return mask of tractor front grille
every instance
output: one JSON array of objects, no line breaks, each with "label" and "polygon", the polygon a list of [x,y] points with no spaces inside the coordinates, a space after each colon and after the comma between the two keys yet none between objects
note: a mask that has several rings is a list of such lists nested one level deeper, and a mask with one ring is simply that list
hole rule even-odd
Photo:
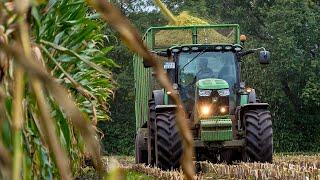
[{"label": "tractor front grille", "polygon": [[214,141],[224,141],[231,140],[233,139],[232,126],[232,120],[230,119],[208,119],[206,120],[201,120],[200,123],[200,127],[201,131],[200,133],[201,139],[203,142]]}]

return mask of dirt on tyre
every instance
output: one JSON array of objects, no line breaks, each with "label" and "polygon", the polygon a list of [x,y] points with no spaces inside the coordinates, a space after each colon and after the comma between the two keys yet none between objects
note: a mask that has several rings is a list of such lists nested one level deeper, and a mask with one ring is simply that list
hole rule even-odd
[{"label": "dirt on tyre", "polygon": [[246,145],[244,151],[244,155],[245,161],[251,162],[272,163],[273,149],[273,137],[272,122],[271,115],[270,111],[262,109],[252,110],[247,111],[244,115],[246,126]]},{"label": "dirt on tyre", "polygon": [[180,160],[182,156],[183,151],[181,138],[177,128],[176,129],[175,112],[173,111],[168,111],[166,112],[156,113],[156,129],[155,134],[156,132],[155,141],[155,150],[156,162],[156,166],[164,170],[168,170],[177,169],[180,167]]},{"label": "dirt on tyre", "polygon": [[156,116],[155,107],[155,103],[154,99],[150,99],[152,100],[149,100],[149,113],[148,130],[148,164],[150,165],[154,165],[155,163],[155,122]]}]

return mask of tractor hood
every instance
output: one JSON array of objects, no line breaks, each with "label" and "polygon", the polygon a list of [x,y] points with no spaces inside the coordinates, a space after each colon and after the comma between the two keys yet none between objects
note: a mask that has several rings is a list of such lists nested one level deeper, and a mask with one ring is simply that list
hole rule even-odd
[{"label": "tractor hood", "polygon": [[202,79],[197,82],[196,85],[198,89],[206,89],[211,90],[228,89],[229,87],[229,85],[225,80],[212,78],[208,78],[206,79]]}]

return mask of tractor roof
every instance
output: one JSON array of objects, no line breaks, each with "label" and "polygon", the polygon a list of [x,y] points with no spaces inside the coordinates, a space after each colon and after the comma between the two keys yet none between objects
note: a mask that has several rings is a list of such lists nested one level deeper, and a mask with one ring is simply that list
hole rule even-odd
[{"label": "tractor roof", "polygon": [[176,45],[169,48],[168,48],[171,52],[175,53],[184,52],[203,52],[222,51],[232,51],[236,52],[241,51],[243,47],[241,45],[237,44],[192,44],[190,45],[186,45],[178,46]]},{"label": "tractor roof", "polygon": [[195,44],[192,44],[188,45],[175,45],[165,50],[162,50],[150,51],[160,56],[166,57],[171,56],[168,54],[178,54],[184,52],[190,53],[193,52],[229,52],[227,51],[234,52],[238,52],[242,50],[243,48],[241,45],[237,44],[221,44],[211,45]]}]

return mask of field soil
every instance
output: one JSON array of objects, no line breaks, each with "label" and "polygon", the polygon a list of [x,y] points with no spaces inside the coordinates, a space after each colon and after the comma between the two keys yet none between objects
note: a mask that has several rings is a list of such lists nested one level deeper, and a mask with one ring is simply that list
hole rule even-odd
[{"label": "field soil", "polygon": [[[195,178],[200,179],[280,179],[320,179],[320,155],[281,155],[279,154],[274,156],[274,161],[272,164],[258,163],[235,163],[231,165],[223,164],[214,164],[207,162],[200,162],[201,170]],[[112,173],[112,167],[120,167],[124,179],[175,179],[183,179],[183,174],[181,170],[175,171],[163,171],[159,169],[134,163],[134,157],[128,156],[112,156],[110,157],[104,157],[104,161],[108,170],[109,169]],[[89,176],[83,176],[79,179],[97,179],[92,174]]]}]

